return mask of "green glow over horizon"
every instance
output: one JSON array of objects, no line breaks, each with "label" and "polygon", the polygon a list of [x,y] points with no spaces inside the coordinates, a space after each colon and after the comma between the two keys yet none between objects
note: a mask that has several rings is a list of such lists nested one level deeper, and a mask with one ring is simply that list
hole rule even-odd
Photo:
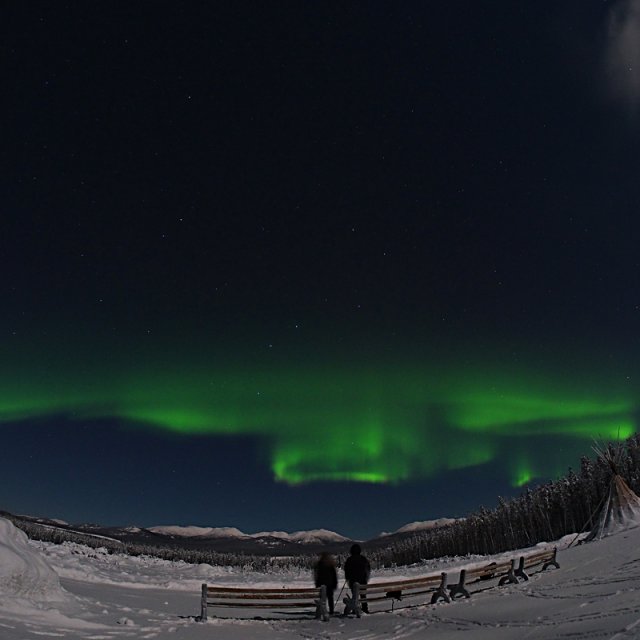
[{"label": "green glow over horizon", "polygon": [[[275,480],[293,485],[321,481],[340,481],[393,484],[431,477],[439,473],[489,464],[512,457],[519,462],[506,470],[515,486],[523,486],[535,478],[556,476],[566,471],[569,461],[590,450],[592,439],[624,439],[636,432],[635,416],[640,406],[640,392],[627,388],[616,390],[604,374],[574,383],[564,375],[486,367],[427,366],[382,364],[364,367],[327,364],[303,367],[280,367],[181,365],[134,366],[118,363],[109,369],[94,365],[76,374],[73,368],[49,368],[37,375],[1,375],[0,423],[62,415],[81,421],[111,418],[187,436],[243,436],[257,438]],[[566,451],[551,458],[543,451],[530,451],[529,439],[545,437],[552,448],[555,439],[563,438]]]},{"label": "green glow over horizon", "polygon": [[516,487],[521,487],[529,483],[533,478],[533,474],[527,469],[523,468],[519,469],[517,474],[513,481],[513,485]]}]

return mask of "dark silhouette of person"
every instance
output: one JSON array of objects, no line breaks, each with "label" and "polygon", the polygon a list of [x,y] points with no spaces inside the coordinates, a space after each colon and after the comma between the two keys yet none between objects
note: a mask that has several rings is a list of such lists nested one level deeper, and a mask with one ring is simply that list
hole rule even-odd
[{"label": "dark silhouette of person", "polygon": [[[350,551],[350,556],[346,561],[344,566],[345,576],[351,590],[353,591],[353,584],[357,582],[361,585],[365,585],[368,583],[371,571],[370,563],[366,557],[362,554],[360,544],[352,544]],[[361,601],[361,607],[363,612],[368,613],[368,604],[366,601],[366,594],[363,594]]]},{"label": "dark silhouette of person", "polygon": [[314,566],[314,581],[316,587],[326,586],[326,591],[329,611],[330,615],[334,613],[334,592],[337,587],[337,579],[336,564],[334,558],[327,552],[322,552],[318,560]]}]

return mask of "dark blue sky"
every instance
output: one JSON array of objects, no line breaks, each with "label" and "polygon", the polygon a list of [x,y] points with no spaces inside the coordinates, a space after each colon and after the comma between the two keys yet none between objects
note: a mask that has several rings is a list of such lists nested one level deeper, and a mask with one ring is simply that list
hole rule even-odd
[{"label": "dark blue sky", "polygon": [[0,186],[2,196],[0,357],[3,481],[0,508],[74,520],[121,524],[196,524],[257,529],[326,527],[361,538],[414,520],[457,515],[553,476],[590,452],[591,437],[635,432],[638,398],[638,253],[640,58],[640,2],[569,0],[498,2],[308,2],[132,3],[118,2],[15,3],[2,9],[3,145]]}]

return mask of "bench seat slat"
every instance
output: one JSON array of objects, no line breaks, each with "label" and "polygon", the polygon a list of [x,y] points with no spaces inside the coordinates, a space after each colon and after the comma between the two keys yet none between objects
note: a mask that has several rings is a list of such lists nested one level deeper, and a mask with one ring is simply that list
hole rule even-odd
[{"label": "bench seat slat", "polygon": [[[435,589],[423,589],[415,591],[402,592],[402,599],[406,599],[433,593],[437,590]],[[367,596],[366,601],[369,602],[388,600],[393,599],[384,595],[377,595],[375,596]]]},{"label": "bench seat slat", "polygon": [[525,557],[525,565],[532,565],[541,563],[546,561],[554,557],[554,551],[538,554],[531,556]]},{"label": "bench seat slat", "polygon": [[223,601],[219,602],[207,601],[207,606],[224,607],[234,607],[238,608],[253,607],[266,609],[277,608],[305,608],[314,607],[315,605],[314,601],[308,600],[310,601],[286,602],[271,602],[267,601],[263,602],[257,602],[253,601],[245,602],[241,602]]},{"label": "bench seat slat", "polygon": [[407,582],[374,583],[360,586],[361,592],[369,594],[385,591],[400,591],[430,586],[437,587],[441,581],[441,576],[437,576],[437,578],[426,580],[418,580]]},{"label": "bench seat slat", "polygon": [[261,593],[245,594],[236,592],[232,593],[220,592],[208,595],[208,600],[225,599],[252,600],[280,600],[284,599],[293,600],[306,600],[310,601],[314,598],[310,596],[318,597],[319,593],[319,589],[315,589],[313,594],[301,593],[296,591],[292,591],[287,593]]},{"label": "bench seat slat", "polygon": [[534,567],[545,562],[546,560],[551,558],[551,556],[548,558],[544,558],[533,561],[529,561],[525,560],[524,565],[525,569],[526,568]]},{"label": "bench seat slat", "polygon": [[467,569],[466,573],[467,579],[479,577],[490,576],[493,574],[499,575],[508,571],[511,565],[510,560],[492,565],[484,565],[486,566]]},{"label": "bench seat slat", "polygon": [[264,594],[295,594],[299,593],[306,594],[318,594],[318,588],[291,588],[253,588],[231,587],[225,587],[207,586],[207,593],[231,593]]}]

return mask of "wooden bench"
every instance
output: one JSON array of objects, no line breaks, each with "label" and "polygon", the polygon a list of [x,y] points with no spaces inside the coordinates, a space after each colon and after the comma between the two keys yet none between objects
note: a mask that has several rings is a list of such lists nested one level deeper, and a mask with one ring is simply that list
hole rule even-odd
[{"label": "wooden bench", "polygon": [[450,597],[446,590],[447,582],[447,573],[440,573],[409,579],[395,581],[373,582],[366,585],[361,585],[354,583],[351,595],[347,595],[343,601],[345,605],[345,616],[354,613],[357,617],[361,617],[363,602],[370,603],[380,601],[391,601],[392,611],[396,601],[424,595],[431,594],[431,603],[435,603],[441,596],[445,601],[450,602]]},{"label": "wooden bench", "polygon": [[[557,548],[548,550],[537,551],[507,560],[467,569],[460,569],[458,583],[449,585],[446,572],[399,580],[372,582],[366,585],[354,584],[351,593],[342,600],[345,605],[344,615],[362,616],[362,603],[391,602],[392,612],[396,601],[430,595],[431,604],[437,603],[440,599],[449,602],[459,596],[470,598],[472,593],[466,587],[487,580],[498,581],[499,586],[529,579],[527,571],[542,564],[541,572],[552,566],[560,568],[556,558]],[[254,588],[211,586],[203,583],[201,598],[201,620],[207,620],[207,607],[246,608],[250,607],[266,610],[286,608],[303,612],[311,609],[315,614],[315,619],[329,620],[326,587],[314,588]]]},{"label": "wooden bench", "polygon": [[329,620],[326,587],[314,588],[253,588],[209,586],[205,582],[202,586],[201,599],[201,621],[207,621],[207,607],[216,607],[241,608],[250,607],[268,610],[286,608],[301,610],[314,609],[316,619]]},{"label": "wooden bench", "polygon": [[557,548],[539,551],[497,563],[495,562],[483,566],[470,569],[461,569],[458,583],[448,587],[452,599],[459,595],[467,598],[471,595],[465,586],[469,583],[494,579],[498,579],[498,585],[502,586],[509,583],[518,583],[518,577],[525,581],[530,578],[525,571],[542,564],[542,572],[552,565],[559,569],[559,564],[556,559],[557,553]]},{"label": "wooden bench", "polygon": [[470,569],[461,569],[457,583],[448,585],[448,573],[433,574],[418,578],[389,582],[374,582],[367,585],[354,584],[352,595],[344,598],[346,616],[353,613],[360,618],[363,602],[374,602],[392,598],[392,610],[395,601],[431,593],[430,603],[434,604],[441,599],[447,603],[459,596],[470,598],[472,593],[466,588],[468,584],[497,579],[499,587],[509,583],[518,583],[518,579],[529,580],[526,570],[542,565],[541,572],[551,566],[559,567],[556,557],[558,549],[554,549],[539,551],[501,562],[493,562],[487,565]]}]

